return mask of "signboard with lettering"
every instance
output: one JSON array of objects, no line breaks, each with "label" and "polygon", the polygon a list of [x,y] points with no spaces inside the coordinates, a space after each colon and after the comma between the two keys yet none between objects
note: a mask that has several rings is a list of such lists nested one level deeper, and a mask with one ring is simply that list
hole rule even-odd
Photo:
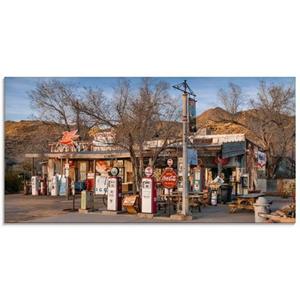
[{"label": "signboard with lettering", "polygon": [[161,178],[161,182],[163,187],[168,189],[172,189],[176,187],[177,185],[177,175],[173,168],[166,168],[163,172]]},{"label": "signboard with lettering", "polygon": [[180,157],[179,156],[177,166],[178,172],[178,176],[182,176],[183,174],[182,170],[183,172],[183,159],[184,158]]},{"label": "signboard with lettering", "polygon": [[124,198],[123,205],[126,206],[134,206],[137,200],[137,196],[135,195],[130,195],[132,196],[127,196]]},{"label": "signboard with lettering", "polygon": [[212,138],[195,138],[193,141],[193,145],[208,145],[212,144],[213,140]]}]

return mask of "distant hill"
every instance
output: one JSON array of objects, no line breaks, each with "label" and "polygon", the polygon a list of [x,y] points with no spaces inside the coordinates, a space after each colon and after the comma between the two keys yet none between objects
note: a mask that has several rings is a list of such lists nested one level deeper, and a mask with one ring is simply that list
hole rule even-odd
[{"label": "distant hill", "polygon": [[48,143],[57,141],[61,134],[64,129],[61,125],[54,123],[44,123],[46,122],[31,120],[33,121],[20,121],[5,121],[5,159],[11,163],[21,163],[24,159],[24,153],[36,153],[46,151],[48,150]]},{"label": "distant hill", "polygon": [[197,124],[197,128],[207,128],[211,130],[212,134],[226,134],[241,133],[245,134],[247,138],[258,146],[262,146],[261,142],[252,131],[248,129],[245,125],[250,121],[253,110],[248,110],[240,112],[235,116],[237,123],[230,121],[231,115],[226,111],[219,107],[209,109],[198,116],[196,120]]},{"label": "distant hill", "polygon": [[[22,163],[24,160],[24,153],[35,153],[44,152],[49,151],[48,144],[58,141],[61,135],[64,130],[63,126],[56,123],[44,122],[36,120],[24,120],[20,121],[5,121],[5,158],[8,163]],[[249,137],[252,133],[248,131],[243,127],[229,122],[219,121],[231,117],[226,111],[219,107],[209,109],[197,117],[197,128],[210,128],[215,134],[230,133],[246,133]],[[173,122],[174,129],[181,131],[182,129],[181,123]],[[241,118],[248,118],[241,114]]]},{"label": "distant hill", "polygon": [[[63,126],[55,123],[44,123],[46,122],[31,120],[33,121],[5,121],[5,158],[7,162],[14,163],[22,163],[24,160],[24,153],[37,153],[47,151],[49,151],[48,144],[58,141],[61,135],[64,130]],[[221,134],[244,133],[248,139],[256,144],[261,146],[261,142],[252,131],[241,125],[230,122],[230,114],[220,107],[216,107],[207,110],[201,114],[196,118],[197,128],[209,128],[215,134]],[[242,124],[247,124],[251,118],[254,110],[248,110],[237,113],[236,120]],[[174,122],[174,129],[180,131],[182,130],[181,123]]]},{"label": "distant hill", "polygon": [[212,108],[207,110],[198,116],[197,116],[196,120],[197,126],[198,127],[202,128],[209,124],[209,122],[213,121],[215,122],[220,120],[221,119],[229,119],[230,115],[228,112],[223,109],[219,107],[215,107],[217,108]]}]

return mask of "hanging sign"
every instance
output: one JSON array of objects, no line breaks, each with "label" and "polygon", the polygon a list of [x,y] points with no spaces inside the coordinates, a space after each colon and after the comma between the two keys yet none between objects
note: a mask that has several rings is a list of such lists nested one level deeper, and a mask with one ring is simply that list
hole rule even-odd
[{"label": "hanging sign", "polygon": [[188,164],[191,165],[198,165],[198,159],[197,150],[195,149],[189,148],[188,151]]},{"label": "hanging sign", "polygon": [[176,187],[177,185],[177,175],[173,168],[166,168],[163,172],[160,180],[163,187],[168,189],[172,189]]},{"label": "hanging sign", "polygon": [[197,132],[196,121],[196,100],[192,98],[189,98],[188,104],[189,106],[188,110],[189,112],[189,131],[192,133]]}]

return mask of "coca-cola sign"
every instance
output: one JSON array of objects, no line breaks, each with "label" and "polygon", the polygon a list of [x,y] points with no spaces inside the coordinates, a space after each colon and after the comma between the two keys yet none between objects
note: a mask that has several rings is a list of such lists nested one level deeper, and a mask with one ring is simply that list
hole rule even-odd
[{"label": "coca-cola sign", "polygon": [[165,188],[172,189],[176,187],[177,185],[177,175],[173,168],[166,168],[163,172],[161,178],[161,182],[163,187]]}]

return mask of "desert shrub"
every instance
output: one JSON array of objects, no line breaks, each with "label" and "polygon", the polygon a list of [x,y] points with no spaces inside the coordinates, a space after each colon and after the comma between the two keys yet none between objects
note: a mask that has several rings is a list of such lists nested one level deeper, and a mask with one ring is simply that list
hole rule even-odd
[{"label": "desert shrub", "polygon": [[5,174],[5,193],[16,193],[20,192],[23,186],[23,178],[19,176],[19,173],[12,171],[7,171]]}]

